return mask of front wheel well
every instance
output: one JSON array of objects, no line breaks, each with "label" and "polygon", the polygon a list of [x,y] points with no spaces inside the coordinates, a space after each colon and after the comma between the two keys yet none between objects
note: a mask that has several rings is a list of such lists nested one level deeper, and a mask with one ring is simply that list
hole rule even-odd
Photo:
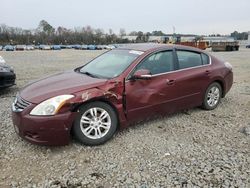
[{"label": "front wheel well", "polygon": [[77,112],[78,112],[79,108],[84,105],[94,102],[102,102],[107,104],[112,107],[113,111],[114,110],[118,120],[118,124],[117,126],[118,130],[120,127],[120,123],[119,114],[117,108],[109,101],[103,98],[94,98],[96,99],[92,99],[85,102],[79,103],[73,107],[72,111]]}]

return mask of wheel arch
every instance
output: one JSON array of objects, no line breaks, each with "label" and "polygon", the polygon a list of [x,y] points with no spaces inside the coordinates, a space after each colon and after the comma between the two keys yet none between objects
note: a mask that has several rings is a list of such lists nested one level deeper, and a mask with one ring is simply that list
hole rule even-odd
[{"label": "wheel arch", "polygon": [[220,85],[222,89],[222,96],[220,97],[224,98],[225,96],[225,84],[223,80],[222,79],[218,79],[218,78],[214,80],[208,85],[210,85],[215,82],[217,82],[219,85],[220,83]]},{"label": "wheel arch", "polygon": [[74,112],[78,112],[79,108],[84,105],[95,102],[102,102],[108,104],[110,106],[111,106],[115,113],[117,117],[117,121],[118,123],[117,127],[119,130],[120,126],[120,120],[119,113],[117,108],[112,102],[107,99],[103,97],[96,97],[98,98],[93,98],[87,101],[86,101],[79,103],[75,104],[72,110]]},{"label": "wheel arch", "polygon": [[207,89],[212,83],[217,82],[219,85],[220,83],[221,88],[222,92],[221,90],[222,94],[221,92],[221,98],[224,98],[226,93],[225,90],[226,89],[225,86],[225,81],[224,83],[223,78],[219,77],[215,77],[207,86]]}]

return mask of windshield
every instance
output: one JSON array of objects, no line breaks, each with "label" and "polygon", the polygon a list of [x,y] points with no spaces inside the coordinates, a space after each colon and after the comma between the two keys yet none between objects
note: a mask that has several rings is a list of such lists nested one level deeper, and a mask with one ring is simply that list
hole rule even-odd
[{"label": "windshield", "polygon": [[80,69],[80,72],[88,75],[96,77],[109,78],[113,78],[119,76],[136,58],[144,52],[129,50],[112,50],[106,53],[105,53],[93,60],[89,63]]}]

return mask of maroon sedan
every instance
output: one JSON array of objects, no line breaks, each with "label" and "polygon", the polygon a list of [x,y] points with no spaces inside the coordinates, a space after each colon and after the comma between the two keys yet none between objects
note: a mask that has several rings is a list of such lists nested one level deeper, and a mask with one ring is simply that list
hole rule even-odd
[{"label": "maroon sedan", "polygon": [[201,106],[207,110],[211,110],[217,107],[222,97],[224,97],[231,87],[233,82],[233,76],[232,67],[229,63],[221,61],[205,52],[195,48],[171,45],[147,44],[136,44],[122,47],[106,52],[85,65],[74,70],[58,74],[33,83],[25,87],[17,96],[12,106],[12,118],[16,132],[23,138],[33,143],[45,145],[63,145],[69,143],[71,134],[82,143],[88,145],[95,145],[102,144],[111,139],[114,134],[118,129],[126,127],[130,124],[154,115],[162,115],[193,107]]}]

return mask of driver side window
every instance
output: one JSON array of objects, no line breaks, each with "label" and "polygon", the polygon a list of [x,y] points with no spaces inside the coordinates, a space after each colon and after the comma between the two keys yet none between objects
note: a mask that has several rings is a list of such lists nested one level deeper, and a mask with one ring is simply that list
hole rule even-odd
[{"label": "driver side window", "polygon": [[175,70],[174,69],[174,64],[173,55],[172,51],[166,51],[162,52],[159,52],[152,55],[148,57],[141,63],[136,67],[136,71],[138,70],[145,69],[149,70],[152,75],[159,74],[171,71]]}]

